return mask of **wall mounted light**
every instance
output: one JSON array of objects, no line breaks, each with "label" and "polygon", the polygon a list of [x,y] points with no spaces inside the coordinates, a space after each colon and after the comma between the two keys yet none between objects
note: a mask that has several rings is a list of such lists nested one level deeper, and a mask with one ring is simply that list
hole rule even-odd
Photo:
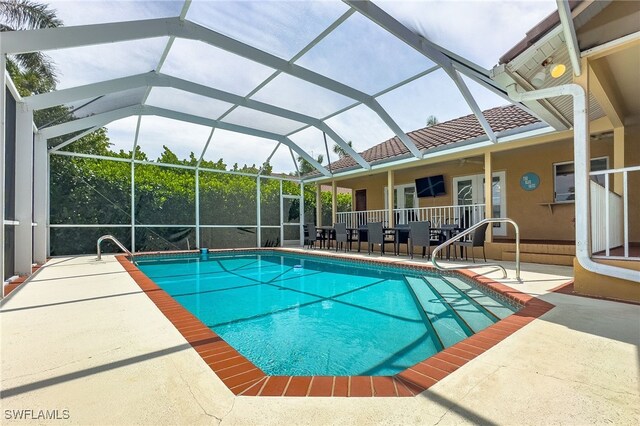
[{"label": "wall mounted light", "polygon": [[558,78],[562,76],[566,71],[566,67],[563,63],[559,63],[553,65],[550,70],[550,75],[554,78]]},{"label": "wall mounted light", "polygon": [[531,81],[531,83],[536,89],[541,88],[544,83],[546,79],[546,74],[543,70],[535,74]]},{"label": "wall mounted light", "polygon": [[556,79],[562,76],[566,71],[566,67],[563,63],[553,64],[552,58],[550,57],[542,61],[541,65],[543,69],[535,74],[531,80],[531,84],[536,88],[541,88],[546,80],[547,70],[552,77]]}]

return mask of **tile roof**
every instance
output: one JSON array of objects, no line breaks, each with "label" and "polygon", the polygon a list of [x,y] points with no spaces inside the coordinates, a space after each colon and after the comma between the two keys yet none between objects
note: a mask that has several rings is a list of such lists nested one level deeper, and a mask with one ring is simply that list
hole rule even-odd
[{"label": "tile roof", "polygon": [[[462,117],[410,132],[407,134],[420,150],[426,150],[472,139],[486,135],[474,114]],[[489,123],[494,132],[498,133],[540,122],[540,120],[514,105],[510,105],[484,110],[483,114]],[[372,147],[360,153],[364,159],[370,163],[374,163],[396,157],[401,157],[410,155],[409,151],[397,136]],[[331,163],[332,172],[338,172],[347,168],[359,167],[353,159],[347,156]],[[315,175],[320,173],[313,172],[309,175]]]}]

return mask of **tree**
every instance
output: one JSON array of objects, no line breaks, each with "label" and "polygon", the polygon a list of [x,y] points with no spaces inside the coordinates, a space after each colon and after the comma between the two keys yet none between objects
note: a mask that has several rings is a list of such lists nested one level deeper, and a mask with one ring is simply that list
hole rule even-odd
[{"label": "tree", "polygon": [[[339,158],[344,158],[342,157],[348,156],[348,154],[344,148],[337,144],[334,144],[333,148],[333,152],[337,154],[338,154]],[[348,141],[347,144],[350,148],[351,147],[353,146],[352,141]]]},{"label": "tree", "polygon": [[437,117],[433,115],[429,115],[426,122],[426,127],[430,127],[439,124],[439,121]]},{"label": "tree", "polygon": [[[7,59],[7,69],[22,96],[26,96],[50,91],[54,89],[57,81],[55,66],[48,56],[40,52],[17,54]],[[0,0],[0,31],[14,31],[36,29],[61,27],[64,23],[56,16],[56,12],[47,5],[28,0]]]},{"label": "tree", "polygon": [[[301,175],[309,174],[310,173],[316,170],[315,167],[301,156],[298,156],[297,160],[299,164],[299,171]],[[318,163],[322,164],[324,160],[323,154],[319,154],[316,159]]]}]

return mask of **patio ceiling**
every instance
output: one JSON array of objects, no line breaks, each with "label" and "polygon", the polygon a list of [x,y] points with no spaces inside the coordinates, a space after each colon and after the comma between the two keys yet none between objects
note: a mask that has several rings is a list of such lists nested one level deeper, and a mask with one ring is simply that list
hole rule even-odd
[{"label": "patio ceiling", "polygon": [[[74,111],[72,121],[46,126],[38,130],[48,138],[69,135],[64,147],[71,151],[79,132],[113,124],[113,139],[123,132],[129,149],[139,145],[145,129],[169,118],[205,128],[194,141],[190,134],[172,135],[175,125],[165,123],[167,138],[177,142],[171,149],[193,150],[198,159],[222,157],[228,143],[247,164],[284,159],[294,171],[293,152],[309,161],[325,177],[332,173],[313,158],[326,153],[323,133],[349,154],[362,169],[371,167],[357,152],[396,135],[416,159],[424,155],[405,133],[423,127],[427,116],[434,114],[441,120],[474,113],[488,140],[496,142],[495,133],[481,111],[487,107],[511,102],[502,87],[491,79],[487,68],[493,59],[481,58],[483,66],[457,53],[455,39],[436,34],[448,46],[444,47],[427,37],[424,28],[438,24],[408,12],[407,7],[464,18],[462,8],[435,2],[416,3],[356,1],[330,2],[201,2],[188,0],[183,3],[165,2],[155,10],[144,2],[129,3],[122,16],[113,15],[105,1],[77,4],[91,13],[80,14],[89,22],[71,22],[72,26],[2,34],[1,54],[46,51],[60,66],[62,73],[58,91],[24,98],[33,110],[63,105]],[[517,26],[521,34],[553,8],[540,6]],[[240,135],[239,142],[212,140],[213,128]],[[140,16],[140,20],[122,21],[123,16]],[[455,99],[454,105],[443,107],[445,99]],[[422,115],[422,123],[417,122],[415,109]],[[490,13],[493,6],[487,4],[483,6]],[[91,68],[96,72],[78,73]],[[507,48],[516,40],[507,40]]]}]

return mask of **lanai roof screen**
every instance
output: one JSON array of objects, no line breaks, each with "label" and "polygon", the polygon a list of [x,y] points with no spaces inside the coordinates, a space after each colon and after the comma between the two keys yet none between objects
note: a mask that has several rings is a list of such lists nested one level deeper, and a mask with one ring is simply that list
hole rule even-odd
[{"label": "lanai roof screen", "polygon": [[[230,169],[235,164],[261,166],[268,158],[274,172],[296,172],[293,158],[323,154],[323,165],[338,157],[332,150],[335,143],[345,148],[362,168],[370,166],[357,153],[396,135],[416,158],[422,155],[404,133],[426,126],[427,117],[434,115],[440,122],[474,112],[490,139],[496,138],[480,111],[509,102],[488,77],[488,70],[526,31],[557,8],[553,0],[493,1],[109,1],[50,1],[66,28],[52,29],[30,43],[7,37],[3,49],[8,54],[45,49],[59,68],[58,94],[38,99],[42,108],[63,105],[73,110],[77,124],[54,128],[50,133],[68,138],[93,127],[106,126],[117,150],[142,149],[151,161],[159,159],[166,146],[180,158],[188,159],[192,151],[197,159],[216,161],[221,157]],[[116,21],[122,24],[118,28],[107,26]],[[73,142],[63,149],[73,152]]]}]

